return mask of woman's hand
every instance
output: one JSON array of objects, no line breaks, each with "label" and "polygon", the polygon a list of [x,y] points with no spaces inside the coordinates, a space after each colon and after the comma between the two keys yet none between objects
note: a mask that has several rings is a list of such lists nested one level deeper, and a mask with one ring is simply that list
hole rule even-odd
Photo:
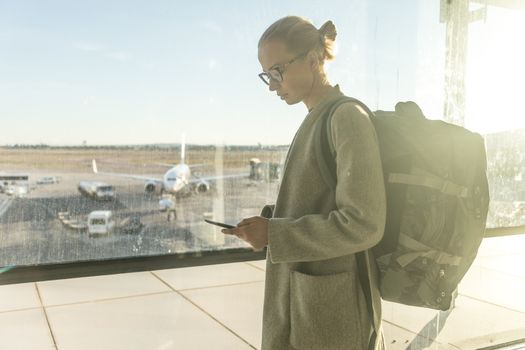
[{"label": "woman's hand", "polygon": [[245,241],[251,245],[255,251],[259,251],[263,250],[268,243],[268,219],[260,216],[256,216],[254,217],[246,218],[237,224],[237,227],[230,229],[223,229],[220,231],[226,234],[234,235]]}]

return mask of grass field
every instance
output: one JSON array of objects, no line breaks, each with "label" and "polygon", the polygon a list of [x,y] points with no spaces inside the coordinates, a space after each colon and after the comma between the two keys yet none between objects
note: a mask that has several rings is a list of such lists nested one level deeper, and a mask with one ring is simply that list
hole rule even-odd
[{"label": "grass field", "polygon": [[[34,170],[52,169],[61,172],[85,173],[91,171],[91,160],[96,159],[98,163],[112,171],[121,171],[133,169],[140,173],[158,173],[166,170],[166,164],[175,164],[180,162],[180,151],[175,149],[106,149],[74,148],[70,149],[56,148],[32,149],[8,148],[0,148],[0,171],[17,171],[28,172]],[[250,159],[255,157],[264,162],[283,163],[286,150],[233,150],[219,148],[215,150],[193,150],[187,146],[185,159],[187,164],[204,164],[210,171],[218,162],[226,169],[237,169],[248,166]]]}]

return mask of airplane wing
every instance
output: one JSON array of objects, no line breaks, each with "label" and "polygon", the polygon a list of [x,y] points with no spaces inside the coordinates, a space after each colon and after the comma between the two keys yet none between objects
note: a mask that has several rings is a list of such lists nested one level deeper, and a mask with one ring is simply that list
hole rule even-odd
[{"label": "airplane wing", "polygon": [[145,176],[136,175],[130,174],[115,173],[109,172],[99,172],[96,163],[96,162],[93,158],[92,163],[93,173],[98,174],[112,176],[126,178],[137,180],[149,181],[153,181],[157,183],[162,184],[163,183],[162,179]]},{"label": "airplane wing", "polygon": [[163,163],[157,162],[152,164],[166,167],[172,167],[175,165],[171,163]]},{"label": "airplane wing", "polygon": [[189,183],[196,183],[202,181],[210,181],[228,178],[247,178],[249,175],[249,173],[240,173],[238,174],[233,174],[218,176],[205,176],[207,177],[192,175],[196,178],[189,180]]},{"label": "airplane wing", "polygon": [[[153,163],[153,164],[161,166],[170,167],[172,167],[176,164],[170,163],[165,163],[155,162],[157,163]],[[188,167],[192,169],[194,168],[198,168],[206,166],[206,164],[187,164]]]},{"label": "airplane wing", "polygon": [[197,168],[201,168],[207,166],[207,164],[188,164],[188,167],[192,169]]}]

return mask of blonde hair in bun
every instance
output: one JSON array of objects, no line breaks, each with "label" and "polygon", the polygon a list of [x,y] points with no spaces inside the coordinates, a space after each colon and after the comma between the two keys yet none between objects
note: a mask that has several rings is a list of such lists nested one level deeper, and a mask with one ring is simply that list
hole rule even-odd
[{"label": "blonde hair in bun", "polygon": [[319,33],[322,35],[323,39],[324,55],[325,59],[330,60],[334,59],[333,45],[335,41],[337,34],[336,28],[334,24],[331,20],[326,21],[319,29]]},{"label": "blonde hair in bun", "polygon": [[334,59],[333,46],[337,33],[334,23],[330,20],[325,23],[318,29],[307,19],[297,16],[287,16],[278,20],[268,27],[261,37],[258,44],[259,49],[265,42],[272,40],[282,40],[293,53],[298,54],[312,50],[316,51],[322,64],[324,61]]}]

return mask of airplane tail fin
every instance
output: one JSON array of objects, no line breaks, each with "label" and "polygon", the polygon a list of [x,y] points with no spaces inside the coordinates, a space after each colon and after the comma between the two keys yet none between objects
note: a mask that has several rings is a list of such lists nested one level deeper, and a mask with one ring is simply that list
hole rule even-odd
[{"label": "airplane tail fin", "polygon": [[95,174],[99,172],[98,171],[95,159],[92,160],[92,165],[93,171]]},{"label": "airplane tail fin", "polygon": [[182,137],[181,146],[181,164],[185,164],[185,136],[183,133]]}]

